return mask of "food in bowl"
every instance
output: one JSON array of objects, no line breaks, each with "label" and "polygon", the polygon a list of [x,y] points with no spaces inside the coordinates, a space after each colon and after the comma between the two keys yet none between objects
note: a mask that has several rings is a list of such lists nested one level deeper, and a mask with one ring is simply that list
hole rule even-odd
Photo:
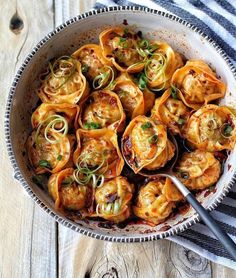
[{"label": "food in bowl", "polygon": [[[48,180],[48,191],[55,202],[55,207],[69,217],[73,212],[81,219],[85,218],[102,219],[116,224],[136,217],[148,224],[155,225],[164,221],[184,202],[184,198],[168,178],[143,178],[138,173],[144,168],[149,170],[162,169],[175,154],[175,146],[168,137],[169,129],[176,137],[181,149],[185,151],[176,166],[175,173],[191,191],[196,192],[216,184],[221,174],[222,155],[227,158],[225,151],[234,148],[236,138],[235,112],[232,108],[218,105],[217,101],[225,96],[226,86],[203,60],[187,60],[165,42],[147,40],[141,32],[136,33],[127,28],[115,27],[104,30],[100,35],[100,45],[88,44],[81,47],[70,56],[63,56],[50,63],[45,72],[40,76],[41,84],[37,92],[42,102],[32,114],[32,132],[27,139],[27,151],[30,163],[35,172],[34,180],[38,182],[43,179],[43,174]],[[127,167],[121,153],[121,141],[124,156],[130,163],[132,170]]]}]

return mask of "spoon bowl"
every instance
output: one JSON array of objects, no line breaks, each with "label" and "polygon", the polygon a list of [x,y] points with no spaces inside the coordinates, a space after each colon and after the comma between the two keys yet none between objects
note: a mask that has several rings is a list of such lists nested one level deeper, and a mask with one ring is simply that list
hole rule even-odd
[{"label": "spoon bowl", "polygon": [[[195,197],[185,186],[175,175],[173,171],[175,165],[178,159],[179,155],[179,148],[176,140],[173,134],[168,130],[168,138],[171,140],[175,147],[175,153],[173,157],[164,167],[153,170],[142,169],[137,173],[145,177],[152,178],[163,177],[170,178],[171,180],[179,190],[185,198],[191,205],[199,215],[203,221],[222,244],[235,261],[236,259],[236,245],[232,239],[222,230],[212,217],[207,211],[198,201]],[[132,169],[132,167],[129,162],[129,161],[124,153],[123,142],[122,140],[121,148],[123,157],[128,166]]]}]

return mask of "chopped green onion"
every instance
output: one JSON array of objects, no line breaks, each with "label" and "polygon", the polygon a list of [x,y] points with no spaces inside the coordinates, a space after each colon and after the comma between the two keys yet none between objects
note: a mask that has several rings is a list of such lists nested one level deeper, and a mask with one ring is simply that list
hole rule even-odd
[{"label": "chopped green onion", "polygon": [[[68,123],[66,119],[62,116],[58,115],[55,114],[55,115],[48,116],[38,127],[35,134],[35,141],[37,146],[38,144],[38,139],[40,132],[41,128],[45,126],[46,125],[44,132],[44,136],[47,141],[52,144],[58,143],[61,140],[53,140],[49,138],[48,133],[50,134],[50,130],[52,130],[54,132],[61,134],[61,138],[65,137],[67,135],[68,131]],[[62,124],[63,126],[59,129],[55,127],[58,125],[59,125]]]},{"label": "chopped green onion", "polygon": [[82,73],[87,73],[89,69],[89,66],[85,64],[84,64],[81,69],[82,71]]},{"label": "chopped green onion", "polygon": [[120,198],[119,200],[115,200],[114,204],[113,213],[116,214],[119,212],[121,206],[120,203]]},{"label": "chopped green onion", "polygon": [[129,32],[128,28],[125,28],[124,31],[124,35],[127,35]]},{"label": "chopped green onion", "polygon": [[62,87],[71,77],[75,72],[76,70],[76,62],[72,57],[68,56],[60,56],[52,65],[49,61],[49,67],[52,76],[58,79],[62,79],[62,82],[60,82],[59,86],[58,86],[54,88],[50,88],[54,91],[56,91]]},{"label": "chopped green onion", "polygon": [[126,38],[120,37],[120,40],[119,45],[120,45],[124,48],[128,48],[128,44],[126,40]]},{"label": "chopped green onion", "polygon": [[[101,163],[93,169],[89,168],[86,162],[87,158],[88,160],[88,154],[87,156],[83,157],[81,161],[80,162],[76,164],[77,168],[73,173],[73,177],[76,182],[81,185],[92,184],[92,185],[94,188],[102,186],[104,182],[104,178],[105,179],[103,174],[97,174],[98,170],[102,168],[104,166],[105,160],[105,156],[103,153],[103,158]],[[95,153],[91,153],[90,155],[93,157],[97,154]],[[105,166],[105,170],[106,172],[106,168]]]},{"label": "chopped green onion", "polygon": [[101,128],[101,125],[99,123],[91,122],[87,122],[83,125],[85,129],[97,129]]},{"label": "chopped green onion", "polygon": [[143,90],[147,87],[147,78],[145,74],[143,73],[142,72],[139,76],[139,82],[138,80],[139,85],[139,87],[142,91]]},{"label": "chopped green onion", "polygon": [[153,144],[157,143],[158,139],[158,136],[157,135],[153,135],[148,138],[148,142],[151,144]]},{"label": "chopped green onion", "polygon": [[171,92],[172,98],[177,99],[178,99],[178,97],[177,90],[178,90],[175,86],[171,85]]},{"label": "chopped green onion", "polygon": [[58,155],[57,160],[60,161],[61,161],[62,157],[62,155]]},{"label": "chopped green onion", "polygon": [[40,160],[39,162],[39,166],[42,167],[50,169],[52,168],[50,162],[49,162],[46,160]]},{"label": "chopped green onion", "polygon": [[149,80],[154,81],[161,77],[163,74],[163,80],[165,76],[165,71],[167,63],[166,59],[164,55],[160,53],[154,53],[152,57],[148,60],[147,60],[145,65],[144,70],[146,76]]},{"label": "chopped green onion", "polygon": [[181,118],[179,118],[177,122],[179,125],[184,125],[185,123],[185,119]]},{"label": "chopped green onion", "polygon": [[159,48],[160,47],[156,44],[154,44],[150,46],[149,49],[150,52],[153,52]]},{"label": "chopped green onion", "polygon": [[140,47],[145,48],[149,48],[150,45],[148,40],[142,39],[144,40],[142,40],[138,43]]},{"label": "chopped green onion", "polygon": [[96,186],[97,188],[102,187],[103,184],[105,179],[104,176],[105,175],[99,175],[97,178],[97,182]]},{"label": "chopped green onion", "polygon": [[145,130],[153,126],[151,124],[150,122],[147,122],[143,124],[142,123],[141,127],[144,131]]},{"label": "chopped green onion", "polygon": [[[50,133],[50,129],[60,134],[62,132],[61,137],[65,137],[67,135],[68,131],[68,123],[66,119],[62,116],[58,115],[54,115],[47,117],[48,121],[50,118],[53,120],[49,121],[49,122],[45,128],[44,133],[45,138],[49,143],[53,144],[58,143],[58,140],[52,140],[48,137],[48,133]],[[58,126],[59,124],[63,124],[63,125],[60,129],[56,128],[57,124]]]},{"label": "chopped green onion", "polygon": [[112,203],[108,203],[105,209],[105,213],[110,214],[112,213],[112,208],[113,204]]},{"label": "chopped green onion", "polygon": [[62,187],[66,187],[71,186],[74,181],[73,177],[69,176],[70,177],[66,177],[62,182],[61,185]]},{"label": "chopped green onion", "polygon": [[125,42],[126,40],[126,38],[120,37],[120,42]]},{"label": "chopped green onion", "polygon": [[110,81],[108,85],[105,87],[108,89],[110,87],[114,80],[115,76],[114,70],[109,66],[105,66],[102,68],[107,69],[109,70],[102,73],[102,72],[94,78],[92,85],[95,90],[99,89],[106,85],[110,78]]},{"label": "chopped green onion", "polygon": [[232,134],[231,134],[233,130],[232,126],[230,124],[226,123],[222,125],[220,129],[221,133],[222,136],[226,138],[228,138],[232,136]]}]

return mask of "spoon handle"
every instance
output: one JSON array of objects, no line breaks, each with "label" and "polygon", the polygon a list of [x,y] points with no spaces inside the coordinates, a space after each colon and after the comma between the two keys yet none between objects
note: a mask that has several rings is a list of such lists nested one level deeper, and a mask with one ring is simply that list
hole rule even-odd
[{"label": "spoon handle", "polygon": [[172,180],[187,200],[196,211],[199,215],[202,220],[208,227],[216,237],[222,244],[235,261],[236,261],[236,245],[234,241],[229,237],[227,233],[223,231],[220,227],[208,212],[197,200],[191,192],[174,176],[171,177]]}]

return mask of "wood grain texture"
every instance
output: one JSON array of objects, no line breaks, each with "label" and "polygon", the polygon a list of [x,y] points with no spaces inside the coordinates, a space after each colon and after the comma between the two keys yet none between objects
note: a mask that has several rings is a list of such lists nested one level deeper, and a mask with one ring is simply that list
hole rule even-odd
[{"label": "wood grain texture", "polygon": [[[56,223],[40,209],[33,202],[24,192],[22,188],[13,178],[13,172],[5,148],[4,136],[0,136],[1,153],[0,198],[0,212],[1,216],[0,225],[0,277],[4,278],[35,277],[56,277],[56,254],[55,250],[56,240]],[[3,132],[3,120],[7,96],[16,71],[29,51],[44,34],[53,29],[53,18],[52,1],[0,1],[0,2],[1,11],[0,32],[0,59],[1,63],[0,74],[1,78],[0,87],[1,97],[0,106],[1,116],[0,127]],[[43,14],[43,17],[39,16]]]},{"label": "wood grain texture", "polygon": [[171,277],[188,277],[211,278],[211,266],[209,261],[199,256],[193,252],[166,240],[161,240],[154,242],[126,244],[122,243],[116,243],[104,242],[99,240],[91,239],[59,226],[59,277],[66,277],[71,278],[78,277],[90,277],[95,278],[106,277],[123,278],[156,277],[160,278]]},{"label": "wood grain texture", "polygon": [[[194,253],[174,243],[164,240],[153,242],[129,244],[122,244],[105,242],[83,236],[57,224],[37,206],[33,202],[24,192],[20,185],[14,180],[11,166],[5,148],[4,137],[0,136],[1,159],[0,188],[0,278],[23,278],[34,277],[52,278],[56,277],[67,278],[73,277],[80,278],[124,278],[151,278],[156,277],[160,278],[195,277],[206,278],[210,277],[217,278],[231,278],[236,277],[236,272],[220,265],[214,264]],[[95,0],[72,0],[67,2],[66,9],[61,9],[65,4],[67,0],[51,0],[33,1],[29,0],[11,1],[0,0],[0,42],[0,60],[2,64],[0,71],[1,80],[0,85],[1,98],[0,103],[0,127],[3,131],[3,118],[8,91],[16,70],[32,47],[47,33],[62,21],[92,8]],[[15,14],[21,19],[14,23],[10,31],[9,24]]]}]

